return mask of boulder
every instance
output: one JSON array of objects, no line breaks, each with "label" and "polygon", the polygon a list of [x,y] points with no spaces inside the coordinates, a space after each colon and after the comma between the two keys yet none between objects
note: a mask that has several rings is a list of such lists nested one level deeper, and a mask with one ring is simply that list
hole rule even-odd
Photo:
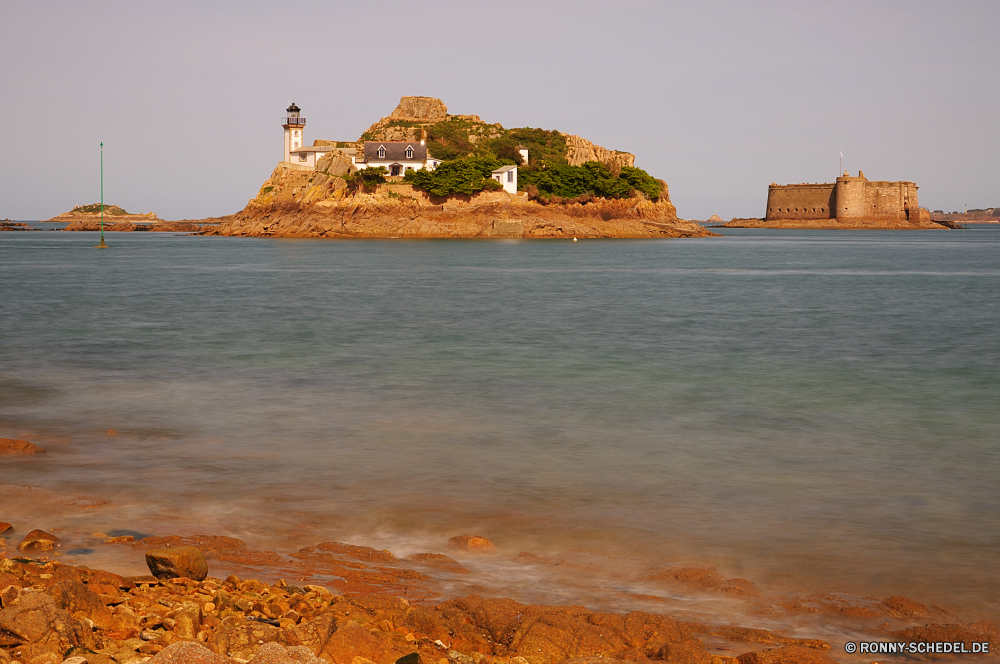
[{"label": "boulder", "polygon": [[0,521],[0,533],[4,533],[12,529],[13,528],[11,524],[4,522]]},{"label": "boulder", "polygon": [[[106,606],[97,595],[81,582],[77,575],[64,574],[58,582],[52,584],[48,590],[59,608],[66,610],[70,614],[78,616],[81,612],[97,626],[102,629],[109,629],[112,624],[112,615]],[[53,580],[57,579],[54,575]]]},{"label": "boulder", "polygon": [[448,542],[450,547],[463,550],[479,553],[485,553],[494,552],[496,548],[494,544],[488,539],[478,536],[456,536],[450,538]]},{"label": "boulder", "polygon": [[181,641],[168,646],[149,660],[146,664],[232,664],[231,660],[225,656],[214,652],[201,643],[188,641]]},{"label": "boulder", "polygon": [[60,544],[60,540],[56,535],[37,529],[28,533],[18,546],[18,549],[24,551],[50,551]]},{"label": "boulder", "polygon": [[352,662],[356,656],[367,659],[378,664],[395,664],[396,660],[413,651],[413,647],[408,644],[399,633],[379,631],[371,632],[349,619],[337,629],[329,639],[320,654],[335,662]]},{"label": "boulder", "polygon": [[203,581],[208,576],[208,567],[204,556],[199,549],[189,546],[180,546],[182,547],[153,549],[146,552],[145,559],[151,574],[159,579],[164,579],[184,577],[197,581]]},{"label": "boulder", "polygon": [[44,449],[30,442],[23,440],[0,438],[0,455],[31,456],[44,453]]}]

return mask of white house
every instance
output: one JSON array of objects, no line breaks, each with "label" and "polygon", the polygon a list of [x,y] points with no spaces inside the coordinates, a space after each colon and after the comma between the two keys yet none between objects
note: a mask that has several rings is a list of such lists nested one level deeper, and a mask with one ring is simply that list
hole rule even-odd
[{"label": "white house", "polygon": [[369,141],[364,143],[364,162],[357,163],[357,168],[365,168],[386,167],[390,176],[403,176],[407,170],[433,169],[441,162],[429,155],[424,141],[415,142],[395,141]]},{"label": "white house", "polygon": [[492,171],[492,178],[503,186],[504,191],[516,195],[517,191],[517,165],[506,165],[498,169]]}]

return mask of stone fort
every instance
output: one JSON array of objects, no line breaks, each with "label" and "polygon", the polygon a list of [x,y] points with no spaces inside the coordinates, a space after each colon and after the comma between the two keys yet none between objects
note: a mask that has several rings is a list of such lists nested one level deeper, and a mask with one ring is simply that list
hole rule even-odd
[{"label": "stone fort", "polygon": [[794,220],[835,220],[841,223],[875,222],[930,223],[930,218],[928,209],[918,207],[917,186],[911,182],[869,181],[861,170],[856,178],[846,172],[833,183],[779,185],[773,182],[769,187],[765,221]]}]

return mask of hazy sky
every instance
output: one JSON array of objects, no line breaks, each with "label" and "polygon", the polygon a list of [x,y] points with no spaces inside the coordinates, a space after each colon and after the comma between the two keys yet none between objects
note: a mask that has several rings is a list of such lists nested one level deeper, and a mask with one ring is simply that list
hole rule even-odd
[{"label": "hazy sky", "polygon": [[240,210],[282,157],[281,116],[294,98],[307,118],[306,139],[356,140],[371,123],[392,112],[402,94],[441,97],[452,113],[479,114],[486,122],[557,129],[636,155],[636,165],[667,181],[680,217],[697,218],[763,215],[768,183],[833,181],[842,149],[845,167],[876,179],[916,181],[922,206],[947,210],[1000,205],[1000,1],[684,2],[310,2],[186,2],[16,2],[0,2],[0,218],[43,219],[99,198],[99,142],[105,145],[105,201],[171,219],[222,215]]}]

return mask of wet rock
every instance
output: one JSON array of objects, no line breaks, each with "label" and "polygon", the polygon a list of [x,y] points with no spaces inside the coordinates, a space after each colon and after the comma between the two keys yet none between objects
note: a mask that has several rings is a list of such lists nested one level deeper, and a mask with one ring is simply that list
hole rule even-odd
[{"label": "wet rock", "polygon": [[787,646],[781,648],[745,653],[736,658],[739,664],[836,664],[838,663],[824,652],[815,649],[798,646]]},{"label": "wet rock", "polygon": [[168,646],[149,660],[146,664],[232,664],[231,660],[225,656],[214,652],[201,643],[186,641],[181,641]]},{"label": "wet rock", "polygon": [[0,521],[0,533],[4,533],[13,529],[12,525],[8,523]]},{"label": "wet rock", "polygon": [[151,574],[159,579],[166,579],[184,577],[198,581],[204,580],[208,573],[208,567],[204,556],[199,549],[189,546],[180,546],[182,547],[153,549],[146,552],[145,559]]},{"label": "wet rock", "polygon": [[713,568],[683,567],[685,568],[671,568],[654,571],[644,576],[642,580],[649,581],[664,581],[670,583],[676,583],[693,589],[720,592],[728,595],[740,597],[753,597],[760,594],[753,582],[740,578],[726,579]]},{"label": "wet rock", "polygon": [[193,547],[198,549],[206,555],[216,556],[221,554],[245,551],[249,547],[240,539],[224,536],[216,536],[199,535],[187,537],[176,536],[146,537],[133,543],[122,543],[147,549]]},{"label": "wet rock", "polygon": [[318,658],[305,646],[284,647],[276,643],[268,643],[260,647],[249,664],[328,664],[323,660]]},{"label": "wet rock", "polygon": [[457,549],[479,553],[487,553],[494,552],[496,548],[494,544],[488,539],[478,536],[456,536],[450,538],[448,541],[450,547]]},{"label": "wet rock", "polygon": [[396,562],[396,558],[389,550],[378,550],[373,548],[353,545],[336,542],[323,542],[313,548],[330,553],[337,554],[366,562],[377,563],[391,563]]},{"label": "wet rock", "polygon": [[32,456],[45,453],[44,449],[28,441],[14,439],[0,438],[0,455],[25,456]]},{"label": "wet rock", "polygon": [[37,529],[28,533],[17,548],[22,551],[50,551],[60,544],[60,540],[56,535]]},{"label": "wet rock", "polygon": [[454,559],[443,554],[437,553],[419,553],[408,556],[405,560],[415,564],[452,573],[463,574],[468,574],[470,571]]}]

